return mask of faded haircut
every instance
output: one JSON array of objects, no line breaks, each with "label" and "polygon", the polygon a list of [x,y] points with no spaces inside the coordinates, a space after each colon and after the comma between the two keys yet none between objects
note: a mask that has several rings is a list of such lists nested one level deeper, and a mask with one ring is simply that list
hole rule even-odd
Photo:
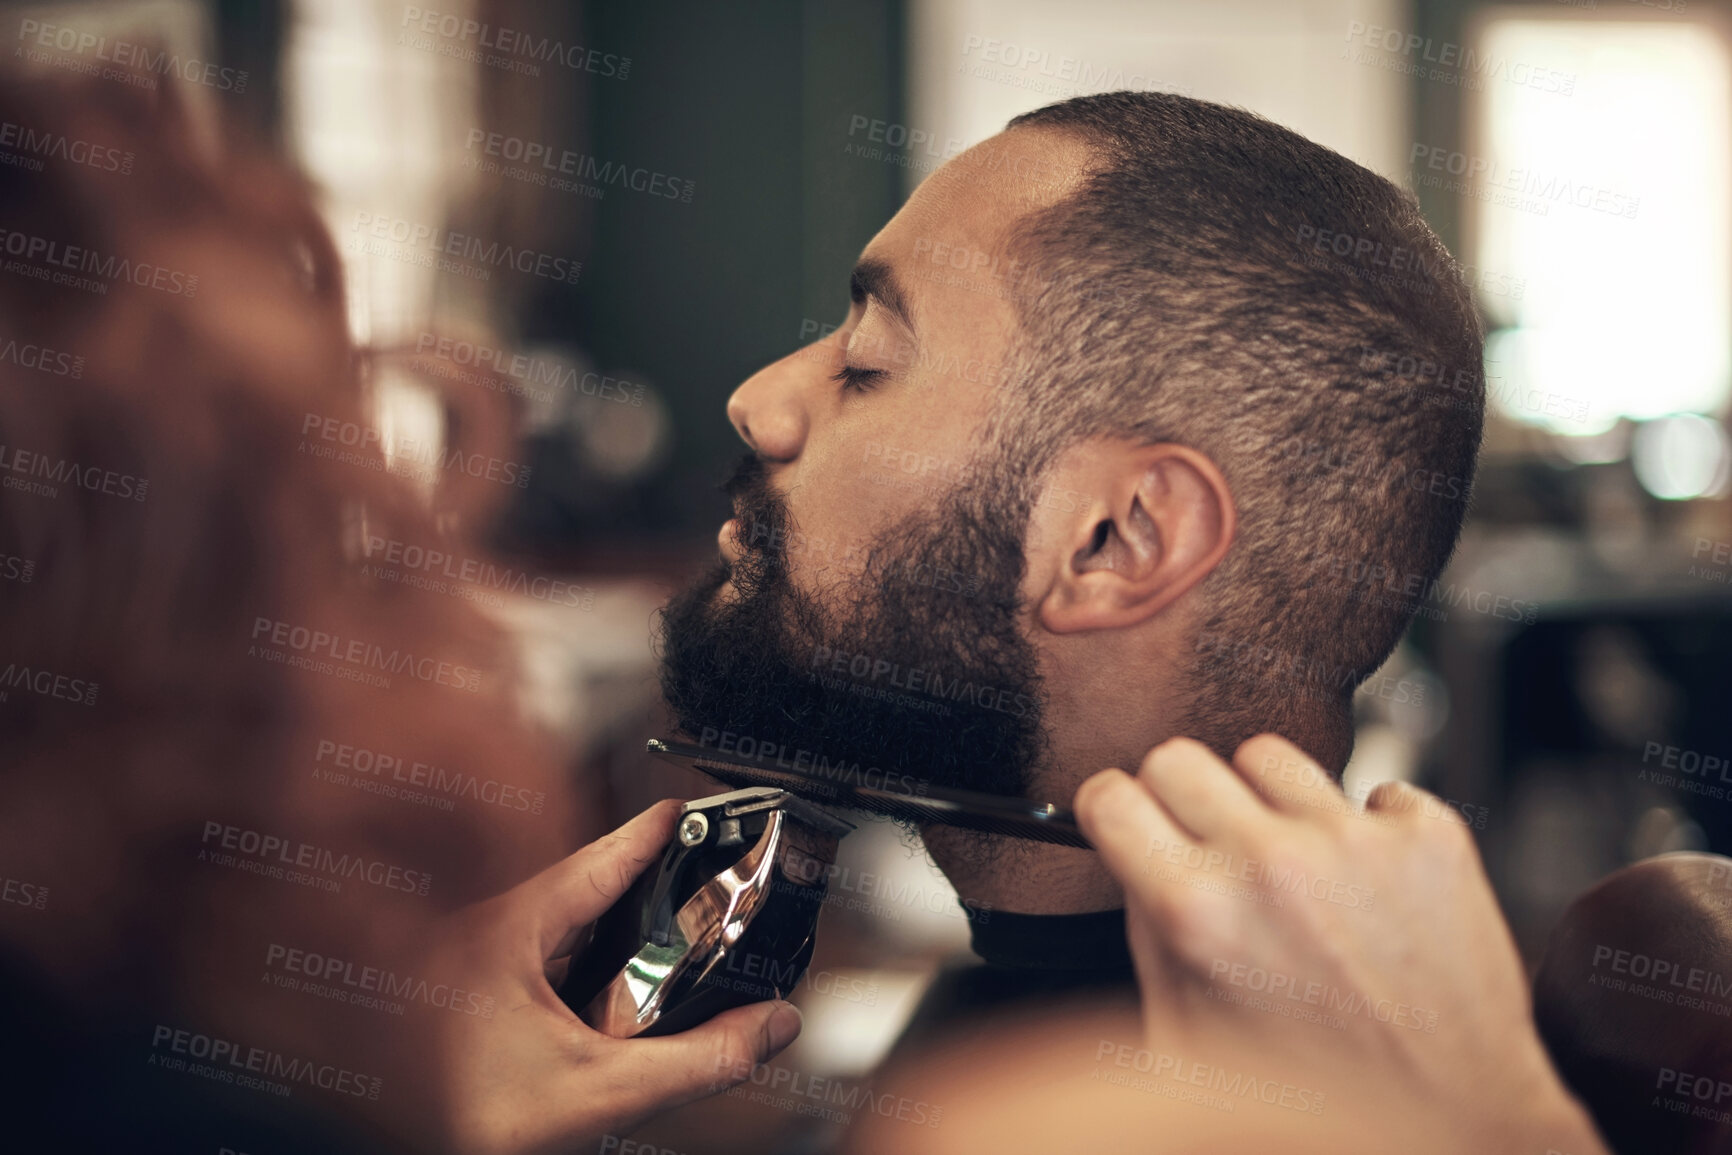
[{"label": "faded haircut", "polygon": [[1201,588],[1204,613],[1183,674],[1190,701],[1185,730],[1224,754],[1257,731],[1282,731],[1338,773],[1352,750],[1352,692],[1388,658],[1451,555],[1462,525],[1484,419],[1483,331],[1458,265],[1422,218],[1413,196],[1355,162],[1247,111],[1163,93],[1115,92],[1071,99],[1015,118],[1009,129],[1071,132],[1093,148],[1095,163],[1075,192],[1018,222],[1007,247],[1026,274],[1014,298],[1019,314],[1017,390],[1007,390],[988,425],[991,450],[1016,463],[1012,500],[1021,503],[1058,453],[1083,438],[1115,436],[1188,445],[1214,459],[1231,486],[1240,518],[1235,544]]}]

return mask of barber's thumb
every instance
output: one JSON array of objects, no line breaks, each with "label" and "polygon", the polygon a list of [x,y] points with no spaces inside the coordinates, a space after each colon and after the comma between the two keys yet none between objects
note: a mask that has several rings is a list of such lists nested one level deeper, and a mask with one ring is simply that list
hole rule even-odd
[{"label": "barber's thumb", "polygon": [[797,1038],[804,1022],[798,1009],[785,1001],[772,1001],[731,1009],[692,1029],[660,1039],[644,1041],[659,1049],[648,1081],[660,1083],[662,1092],[683,1102],[719,1092],[749,1079],[757,1065],[770,1061]]}]

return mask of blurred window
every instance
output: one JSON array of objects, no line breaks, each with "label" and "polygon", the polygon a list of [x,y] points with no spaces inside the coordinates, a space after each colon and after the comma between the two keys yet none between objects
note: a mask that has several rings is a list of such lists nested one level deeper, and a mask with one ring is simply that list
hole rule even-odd
[{"label": "blurred window", "polygon": [[1721,414],[1727,397],[1732,258],[1727,219],[1732,98],[1726,45],[1716,28],[1677,17],[1649,20],[1526,17],[1496,8],[1480,22],[1467,72],[1486,72],[1484,86],[1470,89],[1467,143],[1460,153],[1415,159],[1414,176],[1421,184],[1447,181],[1470,203],[1471,273],[1493,328],[1486,350],[1493,407],[1515,420],[1581,436],[1604,431],[1622,417],[1644,420],[1674,413]]}]

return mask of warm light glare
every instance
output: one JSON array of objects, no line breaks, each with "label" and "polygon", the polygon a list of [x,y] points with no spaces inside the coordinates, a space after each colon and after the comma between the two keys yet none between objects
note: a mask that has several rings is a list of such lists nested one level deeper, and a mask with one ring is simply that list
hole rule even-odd
[{"label": "warm light glare", "polygon": [[1478,268],[1525,282],[1522,295],[1485,298],[1494,326],[1508,327],[1488,344],[1488,356],[1507,376],[1510,389],[1492,396],[1493,406],[1512,419],[1578,435],[1602,432],[1622,415],[1641,420],[1678,412],[1718,413],[1728,388],[1729,255],[1727,219],[1731,91],[1726,46],[1709,26],[1674,22],[1499,18],[1486,24],[1480,43],[1485,55],[1574,74],[1578,79],[1569,95],[1510,84],[1491,84],[1478,99],[1478,134],[1467,150],[1475,209],[1473,262]]},{"label": "warm light glare", "polygon": [[1653,496],[1667,500],[1685,500],[1723,492],[1726,486],[1729,458],[1725,429],[1717,422],[1694,414],[1678,414],[1643,424],[1636,430],[1632,446],[1632,466],[1639,482]]}]

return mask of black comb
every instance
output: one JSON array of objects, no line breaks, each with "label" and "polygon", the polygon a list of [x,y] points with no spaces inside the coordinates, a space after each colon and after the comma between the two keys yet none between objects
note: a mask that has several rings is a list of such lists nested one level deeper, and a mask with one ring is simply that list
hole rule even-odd
[{"label": "black comb", "polygon": [[671,740],[648,739],[646,751],[675,764],[697,770],[734,787],[773,786],[812,801],[918,823],[936,824],[1037,841],[1092,849],[1068,808],[1024,799],[926,785],[924,793],[872,785],[858,780],[858,771],[831,776],[737,755],[723,755],[704,747]]}]

